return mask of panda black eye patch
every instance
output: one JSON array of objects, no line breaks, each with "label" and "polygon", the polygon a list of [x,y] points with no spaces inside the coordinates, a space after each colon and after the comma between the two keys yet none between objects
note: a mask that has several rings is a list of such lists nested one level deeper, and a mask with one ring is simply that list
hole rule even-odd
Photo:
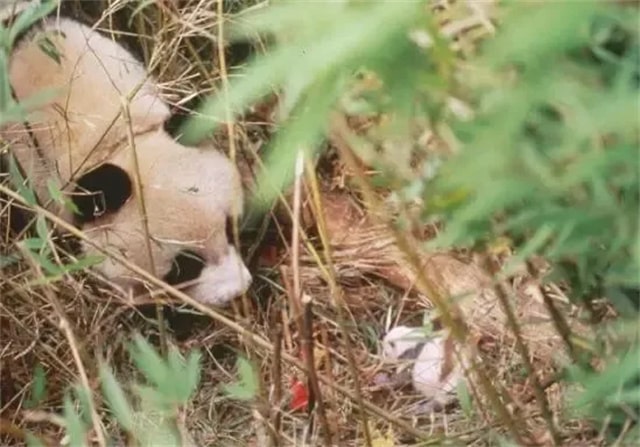
[{"label": "panda black eye patch", "polygon": [[194,280],[199,277],[205,265],[204,259],[195,252],[188,250],[183,250],[176,255],[173,260],[170,271],[163,277],[164,281],[171,285],[175,285]]},{"label": "panda black eye patch", "polygon": [[82,224],[96,219],[105,214],[117,211],[124,205],[131,195],[133,186],[130,176],[121,168],[108,162],[85,174],[76,181],[76,187],[71,199],[78,210],[77,220]]}]

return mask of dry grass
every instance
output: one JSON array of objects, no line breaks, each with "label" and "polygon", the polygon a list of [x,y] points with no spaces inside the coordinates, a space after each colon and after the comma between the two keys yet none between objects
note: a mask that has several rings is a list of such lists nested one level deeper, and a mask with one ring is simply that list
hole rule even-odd
[{"label": "dry grass", "polygon": [[[386,370],[378,355],[380,335],[392,324],[419,324],[433,303],[416,285],[416,272],[384,223],[364,207],[347,184],[356,173],[339,161],[340,141],[334,137],[333,146],[313,173],[307,172],[300,215],[292,215],[284,206],[272,213],[263,231],[248,229],[241,240],[256,280],[244,308],[222,311],[264,341],[282,341],[283,362],[280,374],[273,372],[274,353],[241,336],[235,328],[219,323],[192,307],[174,301],[168,316],[171,341],[184,350],[198,348],[203,354],[202,380],[197,395],[183,413],[183,422],[197,445],[262,445],[270,433],[265,420],[279,405],[272,393],[280,380],[285,400],[292,380],[305,378],[300,370],[290,367],[290,356],[300,358],[301,338],[294,291],[298,288],[312,299],[315,313],[313,339],[317,373],[321,376],[321,392],[334,445],[368,445],[363,419],[370,438],[376,441],[392,432],[397,445],[415,443],[417,432],[427,433],[436,445],[446,437],[455,444],[493,445],[496,434],[508,432],[501,420],[490,412],[467,415],[457,405],[442,413],[416,416],[417,398],[410,389],[388,389],[374,381],[377,374]],[[123,380],[135,375],[124,348],[131,331],[139,331],[157,343],[157,326],[149,310],[136,308],[91,274],[67,275],[43,287],[30,283],[40,274],[33,266],[20,264],[4,269],[0,278],[1,398],[4,443],[16,446],[22,429],[32,430],[58,446],[62,431],[59,418],[63,389],[86,374],[90,388],[99,393],[95,358],[102,356],[109,360]],[[141,54],[161,83],[166,99],[179,111],[199,96],[218,92],[221,78],[216,38],[216,3],[193,0],[159,2],[126,24],[135,3],[122,0],[83,2],[69,0],[65,7],[114,35]],[[492,283],[477,254],[454,252],[422,255],[424,275],[447,296],[471,291],[473,296],[460,307],[474,337],[494,386],[509,394],[510,417],[524,428],[527,442],[551,443],[531,382],[509,332]],[[520,317],[542,316],[548,320],[541,326],[521,320],[521,333],[531,352],[531,362],[538,372],[561,436],[574,445],[599,443],[585,423],[558,418],[565,389],[549,380],[551,357],[563,344],[549,318],[536,277],[524,269],[512,276],[506,285],[517,293],[515,312]],[[252,168],[259,166],[260,149],[275,128],[271,104],[262,104],[234,125],[232,136],[247,184],[251,185]],[[448,1],[440,1],[446,32],[458,35],[459,51],[471,52],[474,40],[494,30],[483,9],[450,8]],[[243,352],[260,366],[263,394],[253,407],[228,398],[219,386],[234,379],[235,352]],[[282,445],[322,444],[321,423],[316,419],[310,433],[306,413],[288,411],[284,404],[277,436]],[[36,363],[44,367],[48,383],[46,399],[33,412],[25,407]],[[322,199],[327,241],[317,227],[318,210],[314,208],[314,181]],[[300,223],[304,233],[297,256],[292,256],[291,223]],[[228,128],[215,137],[222,148],[230,147]],[[9,251],[13,240],[3,227],[2,252]],[[437,227],[419,228],[420,239],[433,237]],[[493,254],[499,264],[510,254],[504,250]],[[96,400],[98,414],[106,416],[105,405]],[[332,253],[330,263],[321,253],[328,247]],[[61,330],[61,322],[68,322],[70,331]],[[71,348],[77,348],[80,357],[75,360]],[[60,256],[67,256],[60,247],[55,247]],[[0,211],[6,220],[6,207]]]}]

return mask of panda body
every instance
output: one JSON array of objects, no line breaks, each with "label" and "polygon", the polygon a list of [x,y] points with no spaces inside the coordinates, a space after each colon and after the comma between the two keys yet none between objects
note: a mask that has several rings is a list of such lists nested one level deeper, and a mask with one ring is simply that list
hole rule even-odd
[{"label": "panda body", "polygon": [[[67,221],[78,225],[92,242],[121,254],[145,270],[174,284],[197,279],[186,292],[199,301],[214,304],[224,304],[247,290],[252,278],[227,236],[227,226],[242,210],[242,189],[238,171],[229,159],[213,148],[195,148],[182,146],[165,131],[163,125],[170,116],[169,106],[161,99],[157,86],[142,64],[120,45],[90,28],[72,19],[51,17],[29,31],[14,48],[9,61],[9,77],[16,101],[26,104],[39,97],[40,101],[29,113],[25,123],[10,123],[1,129],[2,136],[30,182],[41,203]],[[116,285],[129,289],[139,288],[143,283],[123,266],[108,259],[96,267],[98,271]],[[49,188],[52,179],[75,206],[79,213],[50,198]],[[97,250],[89,244],[82,244],[86,254],[94,254]]]}]

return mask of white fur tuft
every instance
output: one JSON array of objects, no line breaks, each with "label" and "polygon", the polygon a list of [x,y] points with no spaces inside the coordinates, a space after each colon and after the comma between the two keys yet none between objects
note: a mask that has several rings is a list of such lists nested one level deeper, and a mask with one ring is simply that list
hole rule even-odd
[{"label": "white fur tuft", "polygon": [[221,305],[226,304],[246,291],[251,283],[252,279],[250,274],[235,249],[231,246],[228,253],[217,265],[209,265],[204,268],[199,278],[199,282],[189,290],[189,294],[195,299],[201,302],[217,305]]}]

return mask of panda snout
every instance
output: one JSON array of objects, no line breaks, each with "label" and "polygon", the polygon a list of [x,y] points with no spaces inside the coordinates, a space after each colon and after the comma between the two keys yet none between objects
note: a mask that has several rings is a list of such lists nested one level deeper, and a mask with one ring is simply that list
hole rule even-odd
[{"label": "panda snout", "polygon": [[241,259],[234,247],[230,246],[228,253],[215,264],[207,264],[202,270],[200,274],[198,283],[187,291],[195,300],[206,303],[216,305],[223,305],[246,292],[252,281],[251,274]]}]

